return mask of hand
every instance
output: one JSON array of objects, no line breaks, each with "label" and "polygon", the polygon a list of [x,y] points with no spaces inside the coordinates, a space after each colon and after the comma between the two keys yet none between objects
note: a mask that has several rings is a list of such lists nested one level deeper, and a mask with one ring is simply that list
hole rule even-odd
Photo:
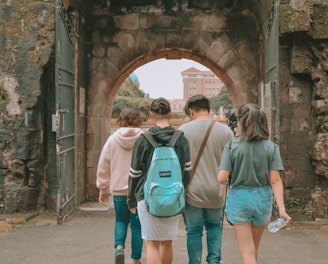
[{"label": "hand", "polygon": [[133,214],[136,214],[137,211],[136,208],[132,208],[131,210],[130,208],[130,212]]},{"label": "hand", "polygon": [[107,204],[108,203],[109,195],[110,194],[99,194],[99,202],[102,204]]},{"label": "hand", "polygon": [[283,211],[279,213],[280,217],[281,217],[285,219],[286,219],[286,223],[285,226],[289,224],[291,222],[292,218],[284,211]]}]

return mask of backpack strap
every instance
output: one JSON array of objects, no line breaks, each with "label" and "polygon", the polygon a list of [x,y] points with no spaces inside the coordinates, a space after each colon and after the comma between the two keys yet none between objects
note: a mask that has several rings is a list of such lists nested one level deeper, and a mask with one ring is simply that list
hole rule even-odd
[{"label": "backpack strap", "polygon": [[174,147],[179,138],[183,135],[183,132],[179,130],[175,130],[175,131],[172,136],[168,144],[169,146]]},{"label": "backpack strap", "polygon": [[[232,160],[231,156],[232,142],[233,139],[231,139],[231,141],[229,143],[229,152],[230,160]],[[227,188],[231,186],[232,172],[231,173],[228,179],[228,183]]]},{"label": "backpack strap", "polygon": [[151,134],[151,133],[147,131],[142,134],[149,142],[153,147],[154,148],[155,148],[159,145],[155,140]]}]

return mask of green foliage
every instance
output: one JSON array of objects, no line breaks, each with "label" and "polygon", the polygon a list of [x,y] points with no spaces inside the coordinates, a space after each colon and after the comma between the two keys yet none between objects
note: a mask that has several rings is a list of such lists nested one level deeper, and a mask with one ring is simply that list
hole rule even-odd
[{"label": "green foliage", "polygon": [[133,108],[138,109],[145,114],[146,117],[150,116],[149,115],[149,111],[150,105],[152,101],[151,99],[145,98],[145,92],[139,89],[139,84],[135,83],[132,82],[130,78],[127,78],[123,83],[121,86],[119,92],[118,90],[118,95],[115,100],[114,103],[112,110],[112,118],[117,118],[122,110],[122,109],[127,108]]},{"label": "green foliage", "polygon": [[149,117],[149,111],[150,105],[152,101],[151,99],[143,98],[136,98],[124,96],[118,96],[115,101],[113,106],[112,113],[112,118],[117,118],[122,110],[125,108],[133,108],[138,109],[142,112],[148,117]]},{"label": "green foliage", "polygon": [[175,119],[182,119],[186,118],[186,114],[184,113],[172,113],[172,118]]},{"label": "green foliage", "polygon": [[290,197],[288,197],[285,202],[286,204],[286,211],[291,215],[297,215],[312,216],[312,211],[307,204],[304,198]]},{"label": "green foliage", "polygon": [[132,82],[130,78],[127,78],[121,86],[120,90],[118,92],[118,96],[134,97],[134,98],[138,97],[140,98],[144,98],[145,96],[145,92],[139,89],[139,85]]},{"label": "green foliage", "polygon": [[217,113],[220,108],[222,107],[225,109],[232,109],[232,103],[231,98],[228,91],[226,87],[224,85],[221,90],[219,94],[215,97],[210,98],[210,106],[213,112]]}]

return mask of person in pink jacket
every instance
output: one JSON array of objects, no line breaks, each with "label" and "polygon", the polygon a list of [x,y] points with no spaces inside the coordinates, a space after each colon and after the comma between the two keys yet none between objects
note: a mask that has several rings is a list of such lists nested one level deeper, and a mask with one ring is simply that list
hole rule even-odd
[{"label": "person in pink jacket", "polygon": [[108,202],[109,195],[113,195],[113,199],[115,211],[115,227],[114,231],[115,247],[115,264],[124,264],[124,253],[125,243],[127,235],[127,230],[130,223],[131,230],[131,247],[132,251],[131,256],[134,264],[139,264],[142,252],[143,241],[141,237],[141,229],[138,214],[132,214],[128,208],[127,202],[129,170],[131,162],[133,148],[137,139],[144,131],[139,127],[145,118],[143,114],[139,111],[134,109],[127,108],[122,110],[118,119],[119,129],[109,136],[101,152],[98,164],[96,185],[99,190],[99,202],[104,204]]}]

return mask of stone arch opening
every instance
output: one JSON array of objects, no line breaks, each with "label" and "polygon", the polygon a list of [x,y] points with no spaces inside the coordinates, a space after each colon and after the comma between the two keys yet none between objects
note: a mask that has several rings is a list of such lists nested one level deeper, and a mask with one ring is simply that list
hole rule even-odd
[{"label": "stone arch opening", "polygon": [[[173,50],[162,50],[150,53],[150,54],[147,53],[129,64],[122,72],[120,76],[115,80],[111,89],[116,95],[119,90],[121,85],[126,78],[133,72],[138,68],[146,64],[159,59],[163,59],[163,58],[172,60],[173,59],[189,59],[193,61],[197,62],[205,66],[215,73],[223,82],[226,86],[231,94],[235,94],[235,89],[233,80],[231,80],[229,76],[225,75],[223,69],[214,64],[209,60],[189,51],[172,49]],[[243,102],[238,102],[238,97],[234,96],[232,97],[233,105],[238,105]],[[109,94],[108,101],[108,105],[112,106],[115,99]]]},{"label": "stone arch opening", "polygon": [[[88,113],[87,130],[88,181],[90,185],[87,197],[97,195],[94,181],[99,154],[104,143],[110,132],[111,124],[110,119],[113,103],[121,84],[135,69],[147,63],[160,58],[173,59],[190,59],[202,64],[214,72],[226,85],[232,98],[233,106],[237,107],[245,102],[252,102],[256,103],[259,101],[258,92],[259,84],[263,81],[262,64],[262,33],[259,18],[250,12],[243,13],[238,10],[231,12],[227,10],[215,10],[209,11],[191,10],[181,11],[178,16],[176,13],[159,15],[153,12],[141,9],[135,12],[120,12],[94,16],[89,29],[91,43],[90,45],[88,99],[87,109]],[[244,26],[238,27],[241,23]]]}]

